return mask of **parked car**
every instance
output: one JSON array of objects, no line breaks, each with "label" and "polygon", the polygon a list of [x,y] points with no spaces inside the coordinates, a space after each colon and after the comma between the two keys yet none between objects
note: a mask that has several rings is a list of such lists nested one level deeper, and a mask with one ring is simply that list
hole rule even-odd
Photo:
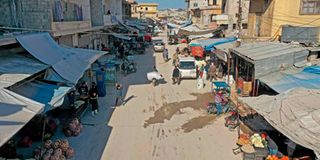
[{"label": "parked car", "polygon": [[157,52],[163,52],[165,48],[165,43],[161,40],[155,40],[153,41],[154,51]]},{"label": "parked car", "polygon": [[179,68],[181,76],[181,78],[197,78],[196,67],[196,61],[194,57],[179,57]]}]

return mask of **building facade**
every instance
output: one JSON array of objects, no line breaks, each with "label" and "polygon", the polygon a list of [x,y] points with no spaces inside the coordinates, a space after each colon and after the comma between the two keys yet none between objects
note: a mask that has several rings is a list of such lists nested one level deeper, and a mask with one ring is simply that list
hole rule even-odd
[{"label": "building facade", "polygon": [[[239,0],[226,0],[223,14],[226,15],[228,27],[228,32],[232,32],[236,30],[236,26],[238,18],[238,16]],[[246,0],[242,0],[241,6],[242,10],[242,15],[241,19],[243,34],[246,34],[247,30],[248,20],[249,9],[250,5],[250,1]]]},{"label": "building facade", "polygon": [[[73,47],[77,47],[95,49],[100,49],[99,45],[108,39],[106,35],[96,34],[95,31],[98,31],[106,26],[114,25],[118,23],[118,21],[122,21],[123,16],[122,5],[122,1],[116,0],[40,0],[17,0],[13,1],[9,0],[3,0],[0,4],[0,26],[7,28],[12,32],[12,28],[17,28],[17,31],[27,31],[34,32],[45,31],[50,32],[57,42],[61,44]],[[12,40],[9,42],[13,43],[16,41]]]},{"label": "building facade", "polygon": [[139,18],[156,18],[158,13],[158,4],[156,3],[140,3],[132,5],[132,10],[131,8],[132,16],[132,17]]},{"label": "building facade", "polygon": [[217,24],[217,21],[219,24],[219,20],[214,18],[218,15],[220,15],[223,13],[223,9],[224,1],[222,0],[187,0],[188,6],[189,15],[192,17],[192,22],[195,24],[207,26],[213,23]]},{"label": "building facade", "polygon": [[281,36],[283,26],[287,25],[303,27],[316,27],[320,26],[320,1],[314,0],[251,0],[250,3],[249,13],[248,20],[248,32],[249,36],[256,37],[269,37],[277,39]]}]

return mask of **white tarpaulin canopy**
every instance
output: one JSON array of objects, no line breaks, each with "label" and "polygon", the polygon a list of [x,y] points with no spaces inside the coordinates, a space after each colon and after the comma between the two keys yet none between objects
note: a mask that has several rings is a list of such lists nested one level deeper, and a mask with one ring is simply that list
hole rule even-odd
[{"label": "white tarpaulin canopy", "polygon": [[18,41],[29,53],[42,62],[51,66],[60,76],[66,80],[71,83],[76,84],[86,70],[90,67],[91,63],[96,60],[106,52],[90,50],[78,49],[65,48],[58,45],[52,38],[48,33],[37,33],[35,34],[31,34],[18,36],[17,39]]},{"label": "white tarpaulin canopy", "polygon": [[257,111],[261,115],[276,129],[283,134],[296,143],[301,145],[312,150],[316,153],[320,153],[320,90],[314,90],[299,88],[297,88],[275,96],[264,96],[245,98],[241,98],[241,101],[245,103],[250,107]]},{"label": "white tarpaulin canopy", "polygon": [[27,98],[23,97],[8,90],[4,89],[0,89],[0,147],[4,144],[13,136],[25,125],[38,113],[42,111],[43,107],[43,105]]}]

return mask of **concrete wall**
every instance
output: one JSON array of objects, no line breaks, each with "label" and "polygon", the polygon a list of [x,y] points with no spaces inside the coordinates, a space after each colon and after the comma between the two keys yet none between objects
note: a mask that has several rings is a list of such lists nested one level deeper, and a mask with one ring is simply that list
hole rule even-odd
[{"label": "concrete wall", "polygon": [[46,30],[50,29],[50,23],[52,19],[50,6],[51,6],[50,0],[14,0],[16,1],[8,0],[1,0],[0,7],[0,25],[7,26],[13,26],[32,29],[42,29]]},{"label": "concrete wall", "polygon": [[250,6],[248,18],[248,35],[250,36],[257,37],[255,36],[262,37],[269,37],[273,36],[272,31],[271,33],[273,26],[274,28],[273,21],[273,17],[275,1],[271,1],[271,2],[266,4],[264,0],[258,0],[256,1],[251,1]]},{"label": "concrete wall", "polygon": [[13,5],[10,5],[10,0],[2,0],[0,4],[0,24],[1,26],[5,26],[9,27],[11,26],[15,26],[13,22],[13,20],[11,12],[11,6]]},{"label": "concrete wall", "polygon": [[91,18],[92,26],[103,26],[104,24],[103,17],[105,10],[104,12],[104,8],[103,1],[101,0],[90,0],[91,14]]},{"label": "concrete wall", "polygon": [[72,35],[65,35],[67,36],[62,36],[57,38],[57,42],[60,44],[65,45],[70,47],[74,47],[73,42],[73,40]]},{"label": "concrete wall", "polygon": [[118,20],[122,21],[122,0],[105,0],[104,2],[105,8],[105,12],[106,14],[108,10],[109,10],[112,16],[116,16]]},{"label": "concrete wall", "polygon": [[301,1],[299,0],[276,0],[275,3],[273,17],[272,35],[277,34],[281,35],[282,27],[279,26],[285,25],[302,26],[300,25],[319,27],[320,25],[320,20],[316,20],[320,18],[320,14],[316,15],[306,15],[300,14]]},{"label": "concrete wall", "polygon": [[[78,0],[78,3],[81,7],[82,5],[83,19],[84,20],[91,20],[91,2],[92,4],[91,0]],[[98,0],[101,1],[102,4],[102,0]],[[102,8],[103,10],[103,7],[101,4]]]},{"label": "concrete wall", "polygon": [[[227,14],[229,16],[230,24],[235,24],[237,23],[237,19],[236,15],[238,12],[238,6],[239,8],[238,0],[227,0],[226,3],[225,10],[224,8],[225,12],[224,14]],[[242,1],[242,19],[242,23],[248,23],[248,18],[250,3],[250,1]]]}]

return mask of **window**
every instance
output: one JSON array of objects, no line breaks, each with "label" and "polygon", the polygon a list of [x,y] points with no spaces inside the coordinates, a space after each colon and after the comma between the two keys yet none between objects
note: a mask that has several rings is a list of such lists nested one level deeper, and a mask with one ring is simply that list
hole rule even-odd
[{"label": "window", "polygon": [[248,25],[249,24],[246,23],[242,24],[242,29],[248,29]]},{"label": "window", "polygon": [[300,8],[300,14],[320,14],[320,1],[318,0],[302,0],[302,2]]},{"label": "window", "polygon": [[213,0],[213,5],[217,5],[217,0]]},{"label": "window", "polygon": [[194,3],[193,6],[194,7],[198,7],[198,3]]},{"label": "window", "polygon": [[145,10],[148,11],[148,7],[146,7]]}]

